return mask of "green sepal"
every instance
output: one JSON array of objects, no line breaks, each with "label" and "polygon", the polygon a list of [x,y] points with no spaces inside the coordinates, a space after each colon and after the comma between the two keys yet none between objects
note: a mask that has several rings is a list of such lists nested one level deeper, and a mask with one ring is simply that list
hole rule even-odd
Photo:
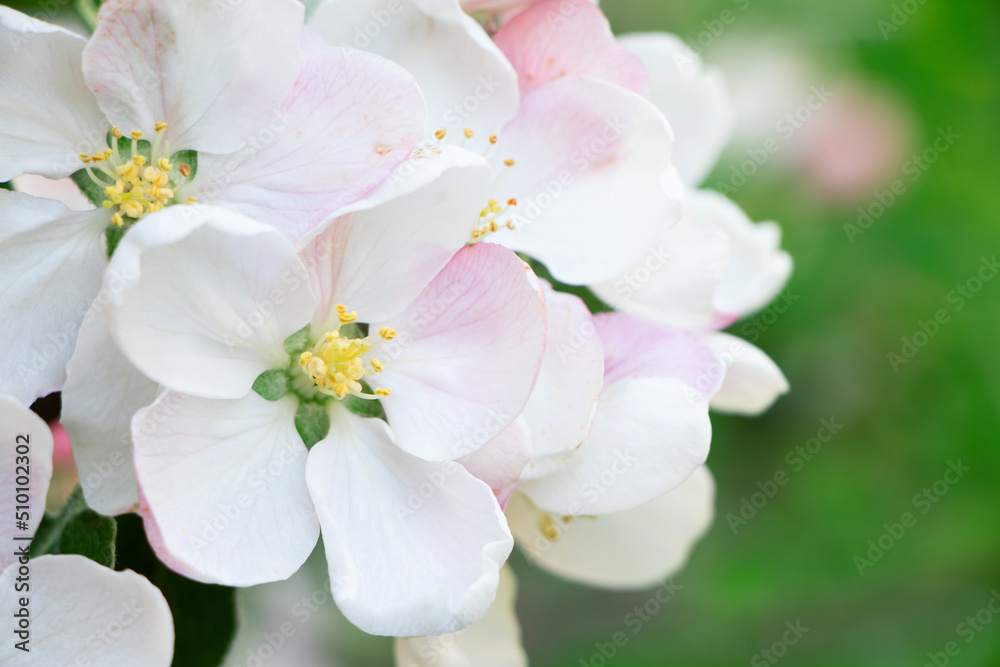
[{"label": "green sepal", "polygon": [[3,189],[11,191],[15,190],[11,182],[2,182],[4,183],[0,183],[0,189]]},{"label": "green sepal", "polygon": [[78,554],[107,567],[113,568],[115,564],[115,543],[117,528],[116,519],[98,514],[89,508],[84,500],[81,487],[77,486],[57,515],[46,514],[41,521],[31,546],[30,555],[36,557],[49,554],[58,555]]},{"label": "green sepal", "polygon": [[295,427],[308,449],[327,436],[330,429],[330,417],[326,406],[312,401],[301,401],[295,416]]},{"label": "green sepal", "polygon": [[[198,156],[196,151],[192,150],[183,150],[175,153],[171,156],[170,160],[172,167],[169,177],[170,182],[176,187],[193,180],[197,174],[198,164]],[[181,164],[186,164],[190,169],[190,173],[185,177],[181,172]]]},{"label": "green sepal", "polygon": [[[104,188],[100,186],[92,180],[88,174],[86,169],[81,169],[74,173],[70,177],[91,203],[97,207],[102,207],[105,198]],[[96,177],[108,186],[114,185],[104,173],[99,172],[94,172]]]},{"label": "green sepal", "polygon": [[252,388],[257,393],[264,399],[272,402],[280,399],[286,395],[289,391],[290,380],[287,372],[283,369],[274,369],[262,373],[255,381]]},{"label": "green sepal", "polygon": [[105,236],[108,260],[112,257],[115,251],[126,232],[126,227],[118,227],[114,225],[110,225],[105,231]]},{"label": "green sepal", "polygon": [[310,342],[310,338],[309,325],[301,329],[287,338],[283,343],[283,347],[286,353],[291,357],[293,362],[296,362],[301,353],[309,347]]},{"label": "green sepal", "polygon": [[[342,401],[351,412],[360,416],[385,419],[385,412],[379,400],[365,399],[359,398],[349,393]],[[364,393],[371,393],[369,390]]]}]

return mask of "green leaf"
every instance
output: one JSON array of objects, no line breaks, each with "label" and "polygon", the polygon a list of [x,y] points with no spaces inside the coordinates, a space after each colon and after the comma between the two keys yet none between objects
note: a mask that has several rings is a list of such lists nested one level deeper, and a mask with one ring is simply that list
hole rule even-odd
[{"label": "green leaf", "polygon": [[303,350],[309,347],[310,340],[309,325],[301,329],[287,338],[283,344],[285,352],[291,356],[294,363]]},{"label": "green leaf", "polygon": [[98,9],[100,4],[100,0],[76,0],[75,4],[76,12],[81,21],[88,27],[91,33],[96,29],[98,20]]},{"label": "green leaf", "polygon": [[330,418],[326,406],[312,401],[301,401],[295,416],[295,425],[306,446],[310,448],[328,435],[330,427]]},{"label": "green leaf", "polygon": [[43,518],[31,547],[31,556],[35,557],[48,554],[77,554],[88,558],[110,568],[115,566],[115,542],[117,527],[115,519],[98,514],[87,506],[82,493],[82,489],[78,486],[57,515],[46,514]]},{"label": "green leaf", "polygon": [[[91,179],[86,169],[81,169],[70,176],[73,181],[92,204],[98,207],[102,207],[102,202],[105,200],[104,187],[100,186]],[[94,172],[97,178],[108,185],[113,185],[109,178],[101,172]]]},{"label": "green leaf", "polygon": [[[175,153],[171,156],[170,161],[172,165],[172,169],[169,175],[169,180],[176,187],[185,183],[193,180],[196,175],[198,167],[198,159],[197,152],[192,150],[183,150]],[[190,171],[186,177],[182,172],[182,165],[186,165]]]},{"label": "green leaf", "polygon": [[124,515],[118,518],[119,529],[117,542],[118,556],[117,570],[130,569],[146,577],[165,597],[172,613],[175,633],[174,667],[216,667],[222,663],[237,628],[234,588],[200,583],[188,579],[170,570],[159,561],[148,544],[141,519],[135,515]]},{"label": "green leaf", "polygon": [[287,372],[283,369],[274,369],[262,373],[253,384],[253,390],[266,400],[271,401],[276,401],[285,396],[289,390],[289,378]]}]

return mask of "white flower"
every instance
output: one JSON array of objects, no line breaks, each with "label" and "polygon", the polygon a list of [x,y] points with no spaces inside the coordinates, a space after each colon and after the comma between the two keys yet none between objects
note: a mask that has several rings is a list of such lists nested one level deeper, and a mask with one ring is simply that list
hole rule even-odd
[{"label": "white flower", "polygon": [[[25,555],[44,512],[45,499],[51,477],[53,441],[48,426],[13,397],[0,394],[0,456],[12,465],[5,464],[0,509],[9,520],[0,525],[0,538],[6,546],[0,558],[0,610],[8,621],[8,629],[0,639],[0,663],[6,666],[90,664],[169,667],[173,655],[174,633],[170,611],[162,594],[143,577],[131,571],[115,572],[83,557],[74,555],[44,556],[30,559],[15,552],[22,548]],[[27,528],[18,530],[14,520],[16,505],[21,503],[14,491],[28,496],[27,510],[16,508],[27,515]]]},{"label": "white flower", "polygon": [[0,236],[0,314],[10,322],[15,312],[27,331],[4,336],[11,348],[0,366],[4,390],[27,402],[60,388],[81,322],[93,299],[105,264],[100,243],[106,228],[125,230],[149,214],[172,205],[197,201],[226,205],[278,228],[295,240],[341,208],[369,195],[409,154],[425,126],[425,107],[412,78],[397,66],[376,57],[331,47],[300,49],[303,7],[292,0],[246,0],[235,7],[185,0],[167,3],[117,0],[103,4],[95,35],[89,40],[0,6],[0,120],[0,182],[29,173],[57,179],[80,171],[79,182],[105,207],[74,213],[56,203],[20,193],[0,192],[0,216],[7,222]]}]

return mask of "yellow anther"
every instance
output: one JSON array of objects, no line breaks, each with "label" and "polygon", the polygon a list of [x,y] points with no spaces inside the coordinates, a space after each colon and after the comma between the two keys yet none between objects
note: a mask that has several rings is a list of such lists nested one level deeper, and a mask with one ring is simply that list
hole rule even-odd
[{"label": "yellow anther", "polygon": [[370,359],[370,365],[372,369],[376,372],[381,372],[384,368],[383,364],[376,359]]},{"label": "yellow anther", "polygon": [[112,221],[115,226],[120,228],[124,226],[124,220],[120,213],[115,213],[112,217]]},{"label": "yellow anther", "polygon": [[470,128],[466,127],[465,129],[464,127],[464,135],[466,139],[470,139],[474,137],[474,133]]},{"label": "yellow anther", "polygon": [[125,182],[132,182],[138,177],[138,168],[134,163],[131,162],[115,167],[115,172],[119,177],[120,175]]},{"label": "yellow anther", "polygon": [[186,178],[190,177],[191,173],[191,170],[189,165],[185,163],[180,163],[179,170],[182,176]]},{"label": "yellow anther", "polygon": [[110,200],[105,199],[102,203],[103,208],[105,209],[109,209],[115,204]]},{"label": "yellow anther", "polygon": [[170,162],[168,158],[160,158],[158,164],[159,168],[166,172],[172,171],[173,166],[171,162]]},{"label": "yellow anther", "polygon": [[137,141],[143,137],[143,132],[139,130],[133,130],[130,135],[132,139]]},{"label": "yellow anther", "polygon": [[446,136],[446,129],[442,127],[434,133],[435,137],[439,141],[443,140]]},{"label": "yellow anther", "polygon": [[333,385],[332,390],[334,394],[338,399],[342,399],[348,392],[348,387],[344,384],[337,383]]},{"label": "yellow anther", "polygon": [[187,198],[184,203],[187,204],[196,204],[197,202],[198,201],[194,198]]},{"label": "yellow anther", "polygon": [[489,142],[491,145],[495,145],[498,141],[498,137],[495,133],[489,137]]},{"label": "yellow anther", "polygon": [[547,513],[542,515],[539,522],[539,527],[544,536],[549,540],[552,541],[556,540],[559,536],[559,532],[554,523],[551,516]]},{"label": "yellow anther", "polygon": [[376,396],[381,397],[385,397],[391,395],[391,390],[384,388],[377,388],[374,392]]},{"label": "yellow anther", "polygon": [[156,123],[154,127],[156,132],[159,133],[165,131],[167,127],[167,123],[163,122],[164,121],[160,121]]},{"label": "yellow anther", "polygon": [[357,318],[357,313],[352,311],[353,312],[338,312],[338,317],[340,322],[345,324],[354,322]]},{"label": "yellow anther", "polygon": [[490,231],[492,232],[496,232],[498,228],[497,223],[494,221],[490,221],[489,226]]},{"label": "yellow anther", "polygon": [[507,201],[507,205],[511,207],[516,206],[517,204],[517,199],[515,198],[509,198]]},{"label": "yellow anther", "polygon": [[[118,192],[115,186],[108,186],[104,188],[104,193],[106,197],[113,197]],[[112,202],[108,202],[109,205]]]},{"label": "yellow anther", "polygon": [[132,161],[136,166],[141,167],[146,164],[146,158],[142,155],[133,155]]},{"label": "yellow anther", "polygon": [[339,338],[339,332],[332,331],[325,334],[324,340],[328,342],[332,342],[338,338]]},{"label": "yellow anther", "polygon": [[120,138],[124,135],[118,126],[115,126],[111,128],[111,133],[113,137],[118,138]]},{"label": "yellow anther", "polygon": [[516,164],[514,159],[510,158],[504,160],[504,162],[505,166],[510,167],[514,166]]},{"label": "yellow anther", "polygon": [[379,329],[379,334],[383,339],[388,340],[392,340],[398,334],[395,330],[389,327],[383,327]]},{"label": "yellow anther", "polygon": [[139,218],[143,212],[143,206],[139,202],[132,200],[121,202],[120,208],[122,213],[127,216],[134,218]]},{"label": "yellow anther", "polygon": [[80,161],[86,164],[91,162],[91,159],[90,155],[81,153],[79,156]]},{"label": "yellow anther", "polygon": [[477,239],[480,235],[480,233],[478,229],[472,231],[471,235],[473,239]]},{"label": "yellow anther", "polygon": [[506,223],[506,227],[511,230],[515,229],[515,226],[513,220],[508,220]]},{"label": "yellow anther", "polygon": [[304,367],[308,364],[312,357],[311,352],[305,350],[300,356],[298,361],[299,365]]}]

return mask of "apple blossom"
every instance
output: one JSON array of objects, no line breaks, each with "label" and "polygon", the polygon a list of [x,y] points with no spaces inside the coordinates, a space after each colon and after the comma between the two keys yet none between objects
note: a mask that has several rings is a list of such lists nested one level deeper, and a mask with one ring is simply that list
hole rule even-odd
[{"label": "apple blossom", "polygon": [[[131,571],[115,572],[79,555],[49,555],[28,559],[29,546],[44,512],[45,500],[52,471],[53,437],[47,424],[12,396],[0,395],[0,453],[10,464],[2,482],[6,493],[0,502],[10,520],[0,525],[0,538],[6,546],[0,557],[0,613],[14,622],[0,639],[0,664],[9,665],[129,664],[139,667],[169,667],[173,655],[174,633],[170,611],[162,594],[143,577]],[[14,522],[15,511],[25,516],[23,527]]]},{"label": "apple blossom", "polygon": [[[28,402],[60,388],[81,322],[95,296],[105,262],[102,241],[111,252],[120,235],[145,216],[174,204],[212,202],[229,206],[280,229],[295,240],[337,210],[370,194],[410,154],[424,126],[425,108],[415,82],[401,68],[380,58],[331,47],[300,49],[303,8],[293,0],[247,0],[227,10],[193,0],[159,3],[148,0],[116,0],[103,3],[96,32],[90,40],[0,6],[0,117],[0,182],[31,173],[55,179],[70,175],[99,208],[74,213],[53,202],[19,193],[0,192],[0,216],[15,221],[0,233],[0,313],[20,312],[28,332],[3,336],[14,347],[2,363],[3,389]],[[40,288],[52,294],[46,308],[34,308]]]}]

